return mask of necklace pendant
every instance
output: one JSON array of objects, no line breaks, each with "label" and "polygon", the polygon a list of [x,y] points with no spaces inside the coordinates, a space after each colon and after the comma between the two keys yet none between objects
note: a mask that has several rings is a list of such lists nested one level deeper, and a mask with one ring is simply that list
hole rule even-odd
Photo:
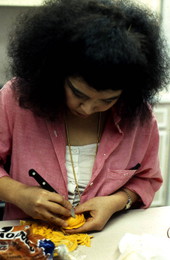
[{"label": "necklace pendant", "polygon": [[77,186],[75,189],[75,193],[78,194],[79,194],[79,190]]}]

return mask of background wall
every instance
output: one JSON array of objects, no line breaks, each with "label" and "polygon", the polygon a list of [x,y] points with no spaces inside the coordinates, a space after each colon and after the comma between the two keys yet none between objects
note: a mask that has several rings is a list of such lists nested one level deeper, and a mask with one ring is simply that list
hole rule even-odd
[{"label": "background wall", "polygon": [[6,51],[8,35],[10,31],[11,27],[11,26],[14,22],[15,19],[17,15],[18,14],[28,8],[32,8],[30,7],[12,7],[0,6],[0,85],[3,85],[9,78],[7,72],[8,65],[7,50]]},{"label": "background wall", "polygon": [[[170,52],[170,0],[162,0],[162,10],[161,14],[162,18],[162,28],[166,37],[169,49],[169,54]],[[170,87],[169,85],[168,93],[167,93],[169,101],[170,101]]]},{"label": "background wall", "polygon": [[[170,0],[163,0],[162,5],[162,26],[167,39],[168,44],[169,48],[169,54],[170,52]],[[167,199],[167,205],[170,205],[170,153],[168,154],[166,154],[165,157],[167,156],[168,158],[169,166],[168,171],[169,173],[167,181],[168,182]],[[167,103],[170,104],[170,85],[167,92],[162,93],[162,98],[167,100]],[[168,133],[170,133],[170,124],[168,127]],[[170,144],[166,144],[169,145],[170,145]]]}]

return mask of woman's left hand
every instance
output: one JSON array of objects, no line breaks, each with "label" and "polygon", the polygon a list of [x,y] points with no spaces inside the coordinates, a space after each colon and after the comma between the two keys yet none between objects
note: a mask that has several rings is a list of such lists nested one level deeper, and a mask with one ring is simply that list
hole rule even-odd
[{"label": "woman's left hand", "polygon": [[122,201],[115,195],[98,197],[95,197],[79,205],[75,208],[75,213],[77,214],[89,212],[89,216],[87,219],[86,223],[81,227],[76,229],[68,230],[66,231],[69,233],[78,233],[92,231],[98,231],[102,230],[107,222],[114,213],[120,210],[121,205],[120,207],[119,201],[122,205]]}]

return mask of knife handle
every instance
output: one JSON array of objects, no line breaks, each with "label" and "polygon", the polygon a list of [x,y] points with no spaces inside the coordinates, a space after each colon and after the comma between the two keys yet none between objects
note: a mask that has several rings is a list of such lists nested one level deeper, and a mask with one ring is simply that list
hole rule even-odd
[{"label": "knife handle", "polygon": [[56,192],[52,186],[51,187],[49,183],[48,185],[48,182],[42,178],[40,174],[33,169],[30,169],[29,172],[29,176],[33,177],[40,185],[41,187],[47,190],[52,192]]}]

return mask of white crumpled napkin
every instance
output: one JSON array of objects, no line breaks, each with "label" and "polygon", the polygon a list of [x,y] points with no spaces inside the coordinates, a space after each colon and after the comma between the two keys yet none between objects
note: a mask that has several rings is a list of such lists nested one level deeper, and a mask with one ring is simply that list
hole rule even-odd
[{"label": "white crumpled napkin", "polygon": [[81,253],[82,252],[77,253],[76,251],[70,252],[69,251],[66,245],[60,244],[62,245],[58,245],[55,249],[58,255],[57,258],[59,260],[84,260],[86,257],[87,256]]},{"label": "white crumpled napkin", "polygon": [[137,235],[129,233],[126,233],[122,238],[119,243],[119,247],[120,255],[118,259],[116,260],[169,260],[170,258],[170,240],[169,238],[157,236],[149,234]]}]

